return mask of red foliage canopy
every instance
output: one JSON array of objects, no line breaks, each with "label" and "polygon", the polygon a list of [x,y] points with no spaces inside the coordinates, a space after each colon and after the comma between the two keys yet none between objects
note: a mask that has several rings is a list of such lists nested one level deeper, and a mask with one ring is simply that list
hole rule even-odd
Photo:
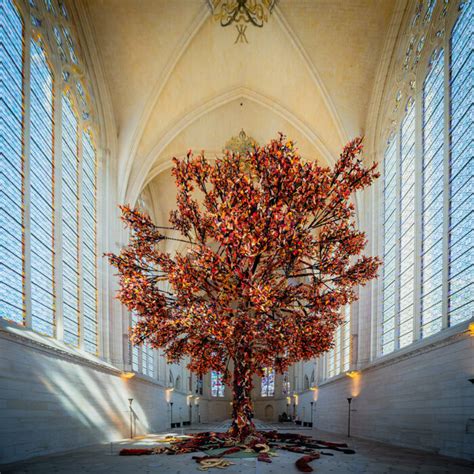
[{"label": "red foliage canopy", "polygon": [[[120,271],[120,301],[141,317],[133,330],[132,342],[148,340],[153,347],[162,347],[171,361],[190,356],[189,369],[201,374],[213,369],[223,372],[228,381],[228,362],[239,361],[247,371],[260,373],[265,366],[282,372],[292,363],[317,356],[331,347],[334,331],[341,322],[340,309],[357,298],[356,287],[375,277],[380,262],[376,257],[361,256],[366,244],[365,235],[354,227],[354,207],[350,200],[352,194],[370,185],[378,175],[375,164],[365,168],[361,159],[362,141],[359,137],[346,146],[333,168],[319,166],[316,162],[303,162],[292,142],[282,137],[246,155],[228,154],[211,162],[202,155],[194,157],[190,152],[184,160],[175,159],[173,172],[177,187],[177,210],[170,214],[170,227],[156,226],[148,216],[127,206],[122,207],[124,221],[131,230],[130,244],[117,255],[109,254],[110,262]],[[172,239],[186,243],[186,250],[172,255],[160,250],[160,241]]]},{"label": "red foliage canopy", "polygon": [[[148,339],[153,347],[163,347],[171,360],[176,361],[185,356],[191,356],[190,369],[199,373],[206,373],[210,368],[225,372],[228,360],[238,357],[241,347],[250,348],[255,370],[270,366],[282,371],[294,362],[316,356],[330,348],[333,332],[340,322],[340,308],[356,299],[355,287],[375,277],[380,262],[376,257],[360,256],[367,242],[364,233],[357,231],[354,222],[354,207],[349,198],[355,191],[368,187],[377,176],[375,164],[365,169],[359,156],[362,148],[361,138],[348,143],[333,169],[321,167],[315,162],[303,162],[291,142],[281,137],[245,156],[229,154],[211,163],[202,156],[193,157],[190,152],[182,162],[175,158],[173,172],[178,190],[176,211],[171,213],[171,228],[157,227],[148,216],[126,206],[122,206],[123,220],[132,231],[130,244],[117,255],[109,254],[111,263],[118,268],[120,276],[119,301],[142,317],[133,331],[133,343]],[[159,250],[159,242],[169,238],[170,231],[180,231],[187,246],[186,251],[172,256]]]}]

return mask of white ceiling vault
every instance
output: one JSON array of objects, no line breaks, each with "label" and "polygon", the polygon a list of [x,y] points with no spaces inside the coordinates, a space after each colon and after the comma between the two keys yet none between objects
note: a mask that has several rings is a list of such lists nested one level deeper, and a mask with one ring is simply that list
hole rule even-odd
[{"label": "white ceiling vault", "polygon": [[181,156],[190,148],[196,151],[206,150],[211,156],[220,151],[224,143],[243,128],[260,143],[264,143],[281,131],[297,141],[303,157],[329,163],[339,154],[344,143],[354,136],[366,133],[369,108],[382,54],[386,54],[387,32],[399,30],[390,23],[406,8],[407,0],[280,0],[263,28],[248,27],[246,33],[248,43],[236,43],[235,27],[222,28],[212,17],[205,0],[82,0],[80,11],[92,31],[91,42],[98,53],[116,129],[119,197],[122,201],[134,202],[146,184],[150,184],[155,192],[174,200],[174,194],[164,193],[170,178],[169,167],[172,156]]}]

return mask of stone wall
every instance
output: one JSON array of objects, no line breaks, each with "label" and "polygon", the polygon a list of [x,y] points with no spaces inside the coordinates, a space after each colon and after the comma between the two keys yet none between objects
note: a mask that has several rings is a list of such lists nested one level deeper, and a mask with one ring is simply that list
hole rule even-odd
[{"label": "stone wall", "polygon": [[169,428],[170,418],[169,405],[166,398],[172,396],[173,412],[177,417],[181,406],[183,418],[187,417],[186,395],[175,391],[166,393],[165,388],[147,377],[138,374],[127,380],[121,371],[106,363],[73,349],[66,348],[56,341],[49,341],[31,333],[31,338],[9,332],[0,331],[0,464],[40,455],[68,450],[97,443],[105,443],[130,437],[130,415],[128,398],[132,398],[134,434],[139,435]]},{"label": "stone wall", "polygon": [[[353,378],[342,375],[320,385],[314,396],[317,400],[314,406],[315,425],[320,429],[343,434],[347,434],[348,412],[347,397],[353,397],[351,416],[351,432],[353,436],[377,440],[392,444],[430,451],[449,456],[474,460],[474,384],[469,381],[474,375],[474,338],[467,330],[436,339],[421,341],[403,351],[380,359],[360,371],[360,375]],[[304,410],[307,416],[310,412],[310,402],[313,396],[308,390],[299,396],[298,414],[302,419]]]}]

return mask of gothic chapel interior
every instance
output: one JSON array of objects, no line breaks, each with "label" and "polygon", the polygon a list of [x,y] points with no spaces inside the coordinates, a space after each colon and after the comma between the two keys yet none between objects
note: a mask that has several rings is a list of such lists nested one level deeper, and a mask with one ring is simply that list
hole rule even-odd
[{"label": "gothic chapel interior", "polygon": [[[349,140],[363,135],[363,163],[377,162],[380,175],[371,186],[352,196],[357,227],[367,235],[366,254],[383,260],[377,277],[357,289],[357,300],[340,308],[341,323],[334,332],[331,348],[313,359],[296,362],[281,373],[270,365],[253,378],[252,403],[257,427],[325,432],[325,439],[355,443],[354,463],[375,443],[407,463],[404,449],[416,450],[422,460],[451,459],[444,470],[370,470],[372,460],[352,472],[471,472],[474,459],[474,277],[473,46],[474,0],[244,0],[245,17],[223,18],[235,2],[214,0],[1,0],[0,339],[0,472],[107,472],[103,469],[48,468],[41,464],[91,446],[100,446],[115,463],[116,443],[159,433],[218,430],[232,418],[232,388],[217,369],[198,376],[187,368],[189,361],[168,362],[163,349],[130,343],[130,330],[141,318],[117,301],[118,273],[103,255],[128,245],[129,233],[121,221],[119,205],[128,204],[148,214],[155,223],[165,227],[177,200],[172,158],[184,159],[189,149],[212,160],[225,149],[246,154],[255,144],[263,146],[282,133],[295,142],[302,159],[332,167]],[[160,472],[175,473],[186,461],[178,456],[146,456],[128,461],[144,462],[143,458],[167,459]],[[254,462],[264,472],[294,472],[282,462],[294,454],[286,452],[269,464]],[[164,238],[160,248],[171,255],[185,250],[186,243]],[[340,452],[312,464],[322,472],[347,472],[330,469]],[[139,472],[143,469],[129,463],[123,472]]]}]

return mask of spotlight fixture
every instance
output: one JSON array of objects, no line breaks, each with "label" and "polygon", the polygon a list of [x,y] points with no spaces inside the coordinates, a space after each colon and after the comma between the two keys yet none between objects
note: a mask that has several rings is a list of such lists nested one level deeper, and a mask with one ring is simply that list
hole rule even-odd
[{"label": "spotlight fixture", "polygon": [[353,371],[348,371],[346,372],[346,376],[351,377],[349,378],[354,378],[358,376],[359,374],[360,376],[360,372],[356,370],[351,370]]},{"label": "spotlight fixture", "polygon": [[132,398],[130,398],[128,399],[129,403],[130,421],[130,438],[133,439],[133,413],[132,404],[134,399]]},{"label": "spotlight fixture", "polygon": [[122,379],[130,379],[134,377],[135,375],[135,373],[133,372],[122,372],[120,376],[121,376]]},{"label": "spotlight fixture", "polygon": [[350,437],[351,421],[351,404],[353,399],[352,397],[348,397],[347,399],[348,403],[348,435],[346,436]]}]

